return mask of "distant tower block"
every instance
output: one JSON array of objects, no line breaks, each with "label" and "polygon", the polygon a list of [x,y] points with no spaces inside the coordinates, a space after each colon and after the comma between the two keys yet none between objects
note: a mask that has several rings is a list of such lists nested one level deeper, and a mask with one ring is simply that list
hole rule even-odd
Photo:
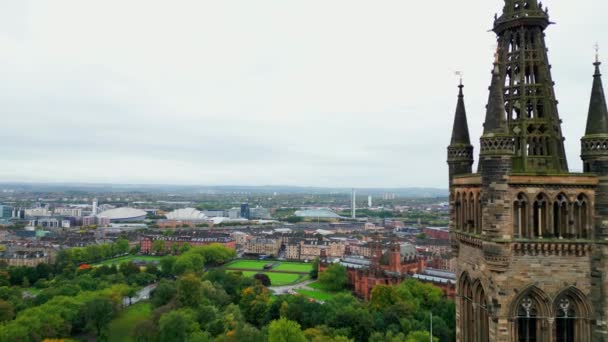
[{"label": "distant tower block", "polygon": [[368,196],[368,207],[372,208],[370,207],[372,207],[372,196],[370,196],[372,195]]},{"label": "distant tower block", "polygon": [[93,216],[97,215],[98,211],[98,201],[95,197],[93,200],[92,209],[92,214]]},{"label": "distant tower block", "polygon": [[356,219],[356,193],[355,189],[352,189],[352,208],[351,213],[352,215],[352,219]]}]

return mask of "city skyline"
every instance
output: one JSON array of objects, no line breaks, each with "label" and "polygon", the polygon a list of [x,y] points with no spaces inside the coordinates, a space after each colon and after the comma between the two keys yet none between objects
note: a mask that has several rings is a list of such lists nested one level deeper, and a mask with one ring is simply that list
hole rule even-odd
[{"label": "city skyline", "polygon": [[[149,2],[85,4],[76,1],[0,3],[0,74],[0,106],[6,115],[2,150],[4,165],[0,177],[11,182],[57,182],[214,185],[225,184],[329,186],[346,187],[447,187],[445,155],[456,102],[458,80],[453,72],[463,70],[465,99],[476,160],[481,129],[495,39],[488,15],[502,8],[502,1],[468,1],[467,6],[446,1],[440,14],[433,2],[410,4],[394,1],[373,4],[361,1],[309,2],[303,4],[266,1],[225,3],[184,1],[178,6]],[[599,27],[608,4],[585,0],[574,3],[545,2],[558,25],[548,27],[549,59],[552,65],[570,171],[581,171],[579,139],[583,136],[593,72],[593,44],[600,43],[600,59],[608,61],[602,47],[608,45],[608,35]]]}]

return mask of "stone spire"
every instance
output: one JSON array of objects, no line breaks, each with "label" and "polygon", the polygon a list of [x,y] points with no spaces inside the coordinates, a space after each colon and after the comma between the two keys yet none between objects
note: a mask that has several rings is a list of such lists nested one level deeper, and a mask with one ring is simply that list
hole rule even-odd
[{"label": "stone spire", "polygon": [[[590,102],[585,136],[581,140],[581,157],[583,161],[583,168],[585,172],[593,172],[599,175],[608,175],[608,112],[601,76],[600,67],[601,63],[596,55],[596,60],[594,64],[595,70]],[[607,202],[607,209],[608,211],[608,199]],[[608,186],[606,191],[608,195]]]},{"label": "stone spire", "polygon": [[464,100],[463,90],[464,86],[461,81],[460,85],[458,86],[459,92],[454,121],[451,140],[451,145],[470,145],[470,139]]},{"label": "stone spire", "polygon": [[548,12],[537,0],[505,0],[504,12],[495,18],[493,30],[498,36],[500,78],[504,85],[504,96],[505,116],[509,130],[514,137],[513,173],[568,173],[568,168],[564,146],[564,141],[551,72],[545,41],[545,30],[550,24]]},{"label": "stone spire", "polygon": [[501,79],[498,62],[496,60],[492,74],[491,86],[489,88],[489,97],[486,109],[486,116],[484,126],[483,136],[490,136],[498,134],[508,134],[509,132],[506,119],[506,112],[504,102],[504,86]]},{"label": "stone spire", "polygon": [[608,111],[602,83],[600,68],[601,62],[599,61],[599,57],[596,56],[596,62],[594,63],[595,71],[592,89],[586,129],[586,136],[601,134],[605,134],[608,135]]},{"label": "stone spire", "polygon": [[504,83],[501,76],[501,66],[499,62],[499,51],[497,51],[492,72],[492,80],[489,89],[489,96],[486,108],[486,114],[483,134],[480,140],[480,160],[479,169],[483,169],[482,157],[487,156],[498,155],[507,156],[511,158],[513,154],[513,136],[511,135],[506,117],[504,94]]},{"label": "stone spire", "polygon": [[473,154],[473,147],[470,142],[469,132],[464,101],[463,88],[462,79],[458,87],[459,89],[458,99],[455,114],[450,146],[448,146],[448,159],[450,182],[451,183],[454,176],[459,175],[472,173],[472,166],[474,161]]}]

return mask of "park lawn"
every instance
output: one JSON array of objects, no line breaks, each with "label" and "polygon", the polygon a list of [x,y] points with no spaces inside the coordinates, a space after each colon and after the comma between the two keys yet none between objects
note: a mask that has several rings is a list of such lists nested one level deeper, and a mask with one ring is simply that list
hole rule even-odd
[{"label": "park lawn", "polygon": [[308,273],[312,268],[312,264],[308,263],[290,262],[281,261],[265,260],[238,260],[225,265],[225,269],[244,269],[259,270],[263,270],[265,265],[270,264],[277,265],[271,269],[273,270],[301,273]]},{"label": "park lawn", "polygon": [[303,281],[306,277],[297,274],[279,273],[266,272],[248,271],[242,271],[243,275],[247,277],[252,277],[259,273],[264,273],[269,277],[271,282],[271,286],[282,286],[291,284]]},{"label": "park lawn", "polygon": [[131,342],[135,340],[133,335],[135,326],[140,322],[149,318],[151,314],[152,310],[151,304],[147,302],[140,302],[129,307],[113,320],[110,323],[108,327],[108,341],[119,342]]},{"label": "park lawn", "polygon": [[241,269],[262,270],[265,265],[275,263],[272,261],[266,261],[244,260],[238,260],[225,265],[225,268],[229,269],[232,268]]},{"label": "park lawn", "polygon": [[[328,295],[329,297],[330,298],[338,294],[345,293],[350,293],[346,290],[337,291],[332,291],[325,289],[325,288],[320,282],[316,281],[308,284],[307,283],[307,287],[314,289],[312,292],[321,293],[325,295]],[[327,300],[325,299],[318,299],[321,300]],[[310,297],[316,299],[318,298],[312,297]]]},{"label": "park lawn", "polygon": [[279,265],[274,267],[273,270],[284,271],[307,273],[311,271],[312,269],[312,264],[310,263],[305,263],[285,262],[280,262],[280,264]]},{"label": "park lawn", "polygon": [[310,283],[307,286],[314,289],[319,290],[326,291],[321,283],[317,281]]},{"label": "park lawn", "polygon": [[108,265],[119,264],[123,262],[133,261],[137,260],[148,261],[157,261],[161,259],[163,257],[159,256],[139,255],[126,255],[128,256],[124,256],[116,258],[108,259],[101,262],[92,264],[92,266],[97,266]]},{"label": "park lawn", "polygon": [[326,301],[334,297],[336,295],[331,293],[321,291],[313,290],[300,289],[296,289],[295,292],[304,296],[310,298],[321,301]]}]

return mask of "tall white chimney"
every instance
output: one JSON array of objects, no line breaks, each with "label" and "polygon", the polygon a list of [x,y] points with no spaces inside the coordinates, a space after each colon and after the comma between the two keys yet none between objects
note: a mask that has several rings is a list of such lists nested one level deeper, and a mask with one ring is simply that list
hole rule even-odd
[{"label": "tall white chimney", "polygon": [[355,189],[352,189],[352,212],[351,210],[352,215],[352,219],[356,219],[356,193]]}]

